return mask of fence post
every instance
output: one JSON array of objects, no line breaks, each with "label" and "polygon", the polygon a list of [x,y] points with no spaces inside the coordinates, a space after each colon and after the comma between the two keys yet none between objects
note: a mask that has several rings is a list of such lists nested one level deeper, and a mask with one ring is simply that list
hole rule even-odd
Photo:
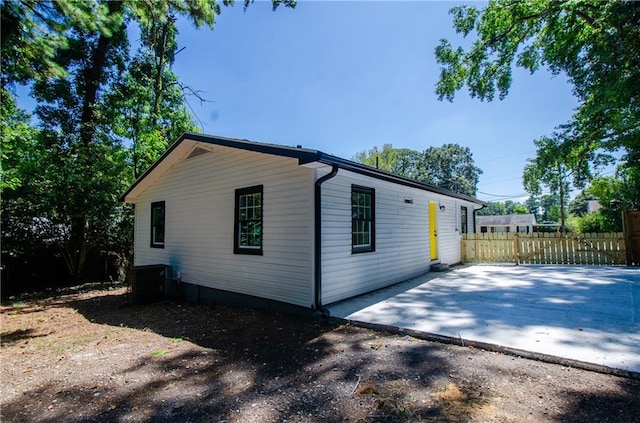
[{"label": "fence post", "polygon": [[466,234],[462,234],[461,241],[461,260],[463,264],[466,263],[466,244],[465,240]]},{"label": "fence post", "polygon": [[518,265],[520,264],[519,255],[520,255],[519,246],[519,241],[518,234],[516,233],[514,233],[514,254],[515,264]]},{"label": "fence post", "polygon": [[628,211],[625,206],[622,211],[622,219],[623,235],[626,253],[626,266],[632,266],[632,247],[631,243],[630,234],[629,216]]}]

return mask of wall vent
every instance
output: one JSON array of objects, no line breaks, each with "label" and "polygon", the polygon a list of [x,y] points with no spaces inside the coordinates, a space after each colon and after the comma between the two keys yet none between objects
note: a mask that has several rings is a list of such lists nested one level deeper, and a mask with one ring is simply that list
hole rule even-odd
[{"label": "wall vent", "polygon": [[186,158],[189,159],[199,156],[203,154],[209,153],[209,151],[205,149],[198,147],[197,147],[193,149],[193,151],[189,154],[190,155]]}]

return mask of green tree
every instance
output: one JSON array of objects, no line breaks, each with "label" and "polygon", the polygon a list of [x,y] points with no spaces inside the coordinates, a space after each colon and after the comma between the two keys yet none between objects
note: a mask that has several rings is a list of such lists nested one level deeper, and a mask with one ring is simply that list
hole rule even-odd
[{"label": "green tree", "polygon": [[483,171],[475,165],[470,148],[451,143],[438,147],[430,147],[421,153],[414,150],[404,148],[396,149],[390,144],[386,144],[380,149],[376,147],[356,154],[352,160],[387,171],[422,182],[471,196],[475,195],[480,175]]},{"label": "green tree", "polygon": [[[547,187],[552,193],[556,194],[559,201],[559,219],[562,231],[565,226],[565,205],[568,200],[571,182],[575,187],[583,187],[592,176],[591,165],[600,166],[608,164],[611,160],[610,156],[598,153],[589,149],[570,147],[562,137],[558,136],[554,138],[543,137],[535,142],[537,149],[536,158],[528,160],[523,173],[523,184],[526,191],[533,195],[540,195],[543,187]],[[588,160],[583,159],[588,156]]]},{"label": "green tree", "polygon": [[537,220],[541,221],[540,214],[540,200],[538,196],[530,195],[524,203],[524,205],[530,213],[535,215]]},{"label": "green tree", "polygon": [[384,144],[380,149],[376,146],[368,150],[356,153],[352,159],[357,162],[372,167],[390,172],[392,171],[398,158],[398,149],[393,148],[392,144]]},{"label": "green tree", "polygon": [[559,201],[559,216],[561,231],[564,227],[565,219],[564,205],[569,193],[569,178],[572,170],[567,166],[561,151],[563,149],[552,139],[546,138],[538,141],[538,150],[536,158],[529,159],[523,173],[523,184],[526,191],[533,195],[540,195],[542,192],[542,187],[547,186],[552,193],[556,194]]},{"label": "green tree", "polygon": [[622,231],[622,209],[640,209],[640,202],[633,202],[633,193],[637,193],[640,189],[640,169],[628,167],[630,168],[621,168],[615,176],[597,178],[585,189],[586,194],[598,200],[601,207],[597,212],[599,220],[602,224],[603,231]]},{"label": "green tree", "polygon": [[129,146],[133,175],[136,179],[162,154],[169,144],[185,131],[197,132],[198,128],[187,108],[185,90],[172,69],[178,49],[176,38],[175,16],[166,17],[159,21],[159,17],[151,17],[147,23],[141,24],[141,43],[135,55],[129,63],[126,72],[112,85],[105,102],[109,104],[107,111],[113,134]]},{"label": "green tree", "polygon": [[[11,226],[11,231],[3,232],[3,248],[22,237],[34,238],[34,242],[58,248],[71,276],[77,278],[82,276],[88,253],[92,250],[125,251],[131,247],[131,212],[117,198],[136,175],[152,162],[181,131],[194,129],[193,120],[185,107],[183,88],[171,70],[177,50],[175,21],[178,16],[187,16],[196,27],[212,27],[221,9],[217,1],[162,0],[154,2],[92,0],[83,2],[64,0],[52,1],[10,0],[2,2],[2,93],[3,97],[2,124],[10,136],[3,140],[3,156],[11,167],[3,171],[3,227]],[[39,104],[36,110],[40,126],[39,131],[25,131],[26,117],[10,106],[13,99],[10,89],[16,83],[33,83],[32,94]],[[126,29],[131,21],[140,25],[143,45],[131,61]],[[273,9],[282,4],[292,8],[296,2],[273,0]],[[26,156],[38,166],[14,165]],[[225,1],[221,4],[232,5],[233,1]],[[30,135],[22,139],[21,131]]]},{"label": "green tree", "polygon": [[427,183],[471,196],[475,196],[480,175],[483,171],[475,165],[470,148],[450,143],[439,147],[430,147],[423,153],[424,157],[420,164],[418,180]]},{"label": "green tree", "polygon": [[26,112],[18,108],[13,96],[3,87],[0,91],[0,133],[2,137],[0,168],[0,192],[16,189],[24,183],[25,168],[32,165],[32,158],[28,155],[37,148],[37,130],[31,126],[30,117]]},{"label": "green tree", "polygon": [[65,66],[57,61],[57,53],[69,47],[66,32],[73,28],[79,28],[95,31],[106,31],[114,22],[121,19],[120,15],[110,15],[105,4],[94,1],[86,1],[78,2],[66,0],[50,1],[20,0],[2,0],[0,4],[1,21],[2,75],[2,87],[14,83],[27,83],[32,81],[64,76],[66,72]]},{"label": "green tree", "polygon": [[487,202],[487,206],[477,212],[477,215],[497,215],[520,214],[527,214],[531,213],[528,208],[524,205],[520,203],[509,200],[503,202],[495,202],[491,201]]},{"label": "green tree", "polygon": [[396,149],[396,159],[391,169],[391,172],[411,179],[418,180],[420,179],[421,169],[423,165],[423,159],[424,155],[417,151],[406,148]]},{"label": "green tree", "polygon": [[509,207],[510,214],[529,214],[529,210],[523,205],[519,203],[513,203],[512,207]]},{"label": "green tree", "polygon": [[509,93],[514,65],[534,72],[545,66],[554,74],[566,73],[580,103],[570,121],[558,127],[554,138],[561,139],[567,151],[576,150],[575,158],[586,162],[595,157],[585,153],[599,150],[624,151],[623,162],[636,167],[640,165],[640,102],[638,97],[640,89],[640,3],[635,2],[587,0],[570,1],[528,0],[524,1],[492,1],[482,10],[474,6],[461,6],[451,9],[455,29],[465,37],[475,31],[476,39],[469,48],[453,47],[449,41],[443,39],[434,52],[442,68],[436,91],[439,98],[452,101],[456,92],[466,85],[471,96],[490,101],[497,95],[501,100]]},{"label": "green tree", "polygon": [[540,205],[539,220],[542,223],[558,223],[560,216],[560,205],[559,196],[556,194],[544,194],[537,197]]},{"label": "green tree", "polygon": [[576,216],[583,216],[589,213],[588,206],[588,202],[595,199],[593,196],[589,195],[583,190],[569,203],[568,208],[568,212]]},{"label": "green tree", "polygon": [[502,202],[497,202],[489,201],[485,207],[477,211],[477,215],[503,215],[507,214],[505,204]]},{"label": "green tree", "polygon": [[576,231],[580,233],[598,233],[609,232],[617,230],[616,227],[615,222],[606,218],[604,214],[599,211],[594,211],[583,215],[578,218],[576,223],[577,223]]}]

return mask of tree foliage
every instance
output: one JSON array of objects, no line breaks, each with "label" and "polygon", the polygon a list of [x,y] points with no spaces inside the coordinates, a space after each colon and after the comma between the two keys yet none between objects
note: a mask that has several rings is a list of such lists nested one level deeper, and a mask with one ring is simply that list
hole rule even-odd
[{"label": "tree foliage", "polygon": [[[490,101],[497,95],[501,100],[509,93],[514,65],[533,72],[545,67],[555,74],[564,73],[568,78],[579,101],[579,105],[570,121],[559,126],[552,138],[561,142],[565,153],[573,155],[572,162],[566,164],[576,170],[578,163],[585,171],[585,164],[599,157],[593,153],[599,150],[623,152],[623,161],[628,166],[640,166],[640,2],[585,0],[569,1],[534,0],[520,1],[502,1],[492,1],[482,10],[474,6],[459,6],[451,9],[455,30],[465,37],[475,32],[476,38],[469,48],[455,47],[447,40],[442,40],[435,51],[437,59],[442,66],[436,92],[440,99],[452,101],[456,92],[466,86],[471,96]],[[576,181],[580,187],[592,175],[588,172],[578,172]]]},{"label": "tree foliage", "polygon": [[[561,229],[565,224],[565,205],[568,200],[571,182],[574,186],[583,187],[592,177],[591,164],[599,167],[611,163],[611,157],[605,154],[601,154],[591,150],[580,148],[571,148],[560,137],[556,138],[543,137],[535,142],[537,150],[535,159],[529,159],[523,173],[523,184],[526,191],[533,195],[541,194],[543,185],[548,187],[551,192],[556,195],[559,200],[559,213]],[[589,159],[585,160],[588,155]]]},{"label": "tree foliage", "polygon": [[[130,207],[120,203],[117,198],[137,176],[156,159],[182,131],[198,129],[186,105],[186,96],[197,91],[181,84],[172,69],[178,51],[176,20],[181,16],[188,18],[197,27],[212,27],[222,8],[217,1],[160,0],[152,2],[91,0],[80,2],[69,0],[44,1],[24,0],[5,0],[1,2],[2,24],[2,117],[2,238],[3,254],[17,255],[43,247],[55,249],[73,278],[82,277],[89,253],[114,254],[124,260],[132,253],[132,215]],[[17,108],[12,90],[15,84],[31,84],[39,124],[35,128],[28,115]],[[127,25],[137,25],[141,35],[136,51],[132,52],[127,35]],[[295,1],[273,0],[273,9],[281,5],[294,8]],[[232,6],[234,1],[223,0],[221,5]],[[253,2],[245,0],[245,9]]]},{"label": "tree foliage", "polygon": [[581,191],[576,197],[571,200],[568,206],[568,211],[572,214],[579,217],[586,215],[589,211],[589,201],[596,198],[588,194],[584,191]]},{"label": "tree foliage", "polygon": [[421,152],[405,148],[396,149],[390,144],[385,144],[381,149],[377,147],[357,153],[353,159],[358,162],[422,182],[471,196],[475,196],[479,179],[482,170],[475,165],[470,148],[450,143],[439,147],[430,147]]},{"label": "tree foliage", "polygon": [[524,204],[508,200],[504,202],[489,201],[485,207],[477,211],[477,215],[500,215],[523,214],[529,214],[531,213]]},{"label": "tree foliage", "polygon": [[37,152],[37,131],[30,125],[30,116],[24,111],[18,108],[14,99],[8,91],[3,88],[0,92],[0,132],[2,136],[2,144],[0,162],[0,192],[16,189],[24,183],[24,176],[27,172],[26,168],[33,166],[33,159],[29,154]]},{"label": "tree foliage", "polygon": [[59,51],[70,47],[66,33],[73,29],[108,32],[114,23],[122,19],[122,15],[116,14],[110,15],[105,3],[94,1],[75,2],[66,0],[55,1],[17,0],[5,0],[0,3],[1,13],[2,81],[3,86],[13,83],[25,83],[35,80],[44,80],[65,75],[66,71],[64,64],[59,63],[56,57]]},{"label": "tree foliage", "polygon": [[424,157],[418,176],[418,180],[438,186],[456,192],[462,193],[471,196],[475,196],[480,175],[482,174],[482,170],[475,165],[470,149],[456,144],[449,143],[439,147],[430,147],[423,153]]},{"label": "tree foliage", "polygon": [[630,201],[630,199],[637,198],[637,193],[640,192],[640,169],[629,167],[619,170],[616,175],[607,177],[601,177],[594,179],[585,191],[585,194],[597,200],[601,208],[595,212],[589,213],[590,217],[585,221],[588,223],[597,223],[603,232],[618,231],[622,231],[622,225],[621,212],[623,208],[634,210],[640,209],[640,201]]}]

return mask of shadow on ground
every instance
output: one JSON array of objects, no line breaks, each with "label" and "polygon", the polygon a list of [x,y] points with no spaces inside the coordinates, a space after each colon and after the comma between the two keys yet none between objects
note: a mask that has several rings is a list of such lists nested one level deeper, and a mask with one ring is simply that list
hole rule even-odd
[{"label": "shadow on ground", "polygon": [[455,337],[459,337],[559,356],[633,371],[640,372],[640,274],[634,269],[618,267],[572,266],[476,266],[461,267],[443,274],[426,275],[403,284],[329,306],[333,315],[353,320],[400,327]]},{"label": "shadow on ground", "polygon": [[[527,371],[528,361],[481,351],[427,342],[344,325],[311,321],[288,315],[256,310],[171,302],[146,306],[129,306],[126,295],[119,293],[87,298],[51,301],[51,307],[66,307],[76,311],[100,336],[64,359],[76,374],[63,376],[56,373],[54,360],[47,382],[24,391],[21,397],[2,402],[3,421],[26,422],[180,421],[185,422],[231,421],[294,422],[475,421],[519,421],[531,400],[531,392],[522,392],[522,402],[511,397],[511,410],[494,410],[505,399],[495,400],[502,390],[516,394],[522,386],[543,387],[549,382],[544,375],[532,376]],[[590,373],[580,372],[576,381],[554,398],[549,392],[540,391],[541,401],[553,400],[560,405],[548,410],[549,421],[569,422],[588,421],[634,422],[640,415],[640,390],[637,381],[613,378],[613,386],[600,390],[588,386]],[[31,336],[50,336],[26,329],[2,335],[13,349]],[[560,372],[554,366],[541,363],[546,372]],[[512,367],[492,367],[486,363],[502,363],[502,359]],[[494,420],[482,418],[493,412]]]}]

